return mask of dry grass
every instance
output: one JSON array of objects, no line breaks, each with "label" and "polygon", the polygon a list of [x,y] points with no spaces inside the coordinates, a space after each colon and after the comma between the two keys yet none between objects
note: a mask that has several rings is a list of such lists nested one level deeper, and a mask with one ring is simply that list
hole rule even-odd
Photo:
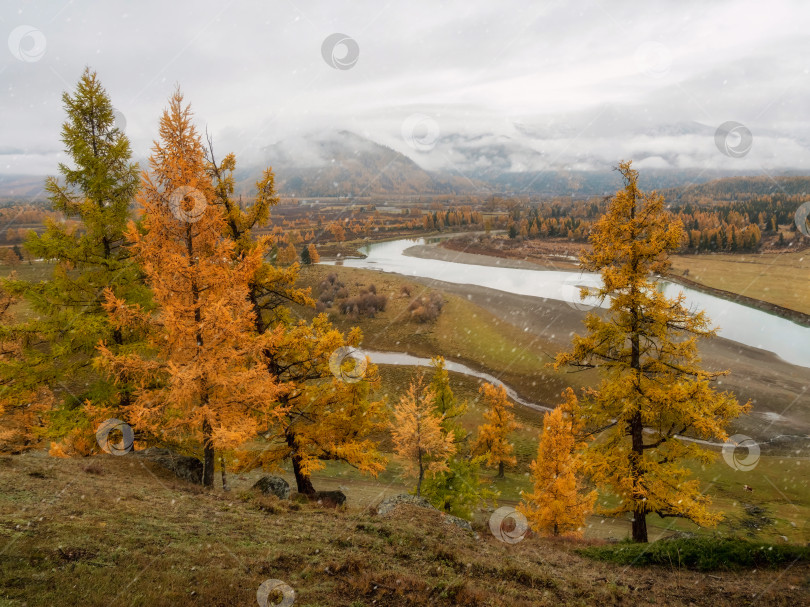
[{"label": "dry grass", "polygon": [[367,509],[330,510],[244,495],[202,491],[126,457],[100,456],[93,459],[90,473],[88,460],[58,460],[34,453],[0,459],[0,605],[36,607],[42,605],[229,606],[256,605],[255,592],[263,580],[281,579],[297,591],[296,607],[305,605],[330,607],[452,605],[634,605],[645,603],[668,605],[798,605],[810,602],[810,566],[798,565],[781,570],[705,574],[666,567],[635,568],[587,560],[574,552],[578,548],[600,542],[551,541],[533,537],[515,545],[503,544],[481,529],[475,536],[443,522],[440,514],[404,507],[385,519],[368,514]]},{"label": "dry grass", "polygon": [[749,254],[722,254],[677,256],[673,258],[672,272],[676,275],[682,275],[685,270],[689,269],[688,278],[708,286],[776,304],[797,311],[810,314],[810,283],[807,279],[810,274],[810,249],[801,252]]}]

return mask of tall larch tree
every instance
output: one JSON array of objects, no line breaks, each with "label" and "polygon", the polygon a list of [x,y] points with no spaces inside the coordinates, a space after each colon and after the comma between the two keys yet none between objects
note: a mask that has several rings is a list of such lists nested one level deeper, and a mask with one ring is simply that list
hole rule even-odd
[{"label": "tall larch tree", "polygon": [[505,472],[505,466],[513,466],[517,463],[514,454],[514,446],[509,440],[509,435],[521,426],[515,421],[515,417],[511,410],[513,406],[509,399],[504,386],[485,383],[478,389],[487,408],[483,415],[486,422],[478,428],[477,438],[473,448],[473,453],[486,455],[488,466],[499,468],[497,478],[504,478]]},{"label": "tall larch tree", "polygon": [[416,495],[421,496],[422,483],[426,474],[433,474],[448,470],[448,460],[456,451],[453,434],[443,432],[442,427],[443,416],[435,410],[435,393],[431,387],[424,384],[424,379],[421,373],[413,378],[406,393],[402,395],[394,410],[392,433],[395,452],[404,459],[406,470],[417,477]]},{"label": "tall larch tree", "polygon": [[43,233],[30,233],[25,245],[28,255],[55,263],[51,279],[39,282],[9,280],[4,283],[9,294],[23,298],[33,311],[32,320],[8,328],[5,337],[16,343],[17,356],[0,361],[0,399],[21,402],[46,389],[57,396],[59,403],[49,416],[48,434],[60,442],[54,446],[54,454],[88,454],[95,446],[94,434],[97,423],[129,403],[129,388],[123,384],[116,387],[91,366],[99,340],[104,340],[112,350],[122,350],[138,338],[132,332],[118,329],[109,322],[103,307],[105,288],[123,300],[147,306],[149,297],[139,270],[133,260],[125,233],[132,203],[139,185],[138,166],[131,161],[132,153],[127,136],[116,127],[111,100],[95,72],[86,67],[73,93],[64,92],[62,99],[67,116],[60,135],[71,164],[59,164],[60,179],[50,176],[45,183],[51,206],[70,221],[63,223],[48,219]]},{"label": "tall larch tree", "polygon": [[[364,372],[346,381],[333,373],[329,363],[335,351],[346,351],[359,345],[363,335],[357,329],[346,335],[334,328],[323,314],[308,322],[296,320],[290,306],[315,307],[308,290],[297,287],[298,264],[282,267],[263,261],[249,282],[249,298],[253,306],[256,332],[267,340],[262,354],[267,368],[287,389],[277,396],[283,414],[259,433],[267,445],[260,453],[238,452],[232,464],[237,471],[245,471],[260,466],[269,470],[277,469],[284,461],[291,461],[298,491],[307,495],[315,492],[311,477],[313,472],[323,468],[327,460],[342,461],[365,473],[375,476],[385,467],[385,461],[373,437],[386,429],[387,415],[383,402],[371,398],[370,393],[379,381],[375,366],[367,364]],[[233,198],[236,158],[230,153],[220,163],[216,159],[210,137],[207,152],[208,170],[214,184],[217,203],[226,215],[226,237],[235,242],[233,259],[237,260],[259,246],[253,231],[267,225],[271,209],[278,201],[274,186],[274,175],[271,168],[266,169],[256,185],[256,198],[243,204]]]},{"label": "tall larch tree", "polygon": [[[237,200],[234,196],[236,157],[232,154],[226,155],[222,161],[217,161],[212,140],[209,136],[206,151],[207,169],[216,193],[215,201],[224,215],[226,228],[225,236],[234,242],[233,254],[235,261],[261,245],[255,234],[255,230],[268,227],[270,211],[279,201],[275,188],[275,178],[272,168],[265,169],[261,177],[255,184],[255,196],[247,201]],[[299,269],[298,264],[282,267],[264,261],[257,269],[249,284],[249,297],[254,309],[256,332],[263,333],[278,322],[290,322],[293,318],[289,310],[289,305],[314,306],[309,288],[296,287]]]},{"label": "tall larch tree", "polygon": [[526,517],[532,529],[537,532],[556,536],[561,535],[582,536],[587,515],[592,511],[597,495],[596,491],[584,493],[582,487],[583,464],[582,453],[587,444],[583,439],[586,435],[577,397],[572,388],[563,391],[564,403],[543,416],[543,431],[539,442],[537,459],[530,466],[534,492],[522,495],[522,501],[518,508]]},{"label": "tall larch tree", "polygon": [[690,434],[701,439],[725,440],[727,423],[747,410],[730,392],[717,392],[710,383],[727,372],[709,372],[701,368],[696,340],[715,336],[704,313],[686,309],[683,294],[671,300],[658,290],[654,277],[666,274],[670,266],[669,255],[683,243],[683,226],[666,210],[663,196],[639,190],[637,173],[627,161],[617,167],[626,184],[611,200],[606,212],[591,231],[592,250],[580,256],[582,270],[601,273],[602,287],[592,294],[610,302],[605,318],[590,312],[585,321],[587,335],[574,337],[571,351],[557,355],[555,368],[599,369],[603,378],[594,396],[583,400],[583,414],[594,427],[608,427],[604,434],[588,450],[588,469],[599,486],[607,486],[619,497],[619,503],[610,513],[632,515],[632,538],[638,542],[647,542],[647,514],[655,513],[662,517],[683,517],[703,526],[714,525],[721,517],[709,510],[710,501],[682,462],[686,460],[710,461],[713,455],[695,442],[679,440],[678,435]]},{"label": "tall larch tree", "polygon": [[158,314],[148,314],[139,306],[129,305],[109,290],[105,306],[115,326],[123,330],[137,325],[148,331],[150,352],[115,353],[105,344],[100,345],[100,365],[120,381],[135,382],[137,389],[124,419],[138,431],[142,430],[164,442],[203,453],[203,485],[213,486],[216,450],[233,451],[274,423],[282,414],[277,397],[285,390],[268,370],[263,352],[268,346],[266,337],[256,333],[254,310],[249,298],[249,284],[261,263],[267,244],[263,240],[235,260],[235,242],[227,237],[226,219],[216,204],[216,194],[207,170],[203,145],[192,123],[192,113],[177,90],[160,120],[159,140],[155,142],[150,160],[151,175],[144,173],[137,200],[143,210],[143,223],[140,229],[131,223],[128,234],[158,306]]}]

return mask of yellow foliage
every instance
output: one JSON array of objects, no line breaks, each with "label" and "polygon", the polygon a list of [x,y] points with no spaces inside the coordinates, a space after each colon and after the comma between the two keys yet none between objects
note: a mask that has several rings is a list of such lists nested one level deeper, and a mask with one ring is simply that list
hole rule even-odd
[{"label": "yellow foliage", "polygon": [[[13,386],[20,378],[13,378],[0,397],[0,453],[20,453],[38,445],[47,412],[51,410],[55,402],[54,396],[50,389],[44,386],[36,386],[29,384]],[[0,361],[21,359],[23,355],[22,337],[15,335],[8,335],[2,326],[0,333]],[[10,308],[17,300],[0,287],[0,323],[10,322]]]},{"label": "yellow foliage", "polygon": [[429,386],[424,385],[423,375],[419,375],[411,381],[407,391],[401,398],[395,408],[392,430],[395,452],[403,458],[408,472],[417,476],[416,494],[421,496],[421,487],[425,474],[432,474],[448,470],[447,463],[456,450],[453,433],[444,433],[442,426],[443,416],[435,410],[435,391]]},{"label": "yellow foliage", "polygon": [[498,477],[503,476],[505,466],[513,466],[517,463],[514,454],[514,446],[508,439],[509,434],[520,427],[511,411],[513,407],[503,385],[495,386],[485,382],[479,390],[488,409],[484,413],[485,423],[479,427],[476,441],[473,447],[473,453],[487,456],[487,465],[499,468]]},{"label": "yellow foliage", "polygon": [[580,452],[587,444],[578,438],[584,433],[584,425],[580,418],[578,400],[573,390],[569,388],[562,392],[566,402],[544,416],[542,433],[538,448],[537,458],[531,465],[534,492],[522,496],[523,500],[517,509],[526,516],[532,529],[540,533],[579,536],[583,533],[586,516],[592,511],[597,495],[595,491],[583,495],[581,489],[581,477],[583,466]]},{"label": "yellow foliage", "polygon": [[695,313],[685,307],[683,293],[671,300],[658,290],[654,277],[665,274],[670,266],[669,253],[679,247],[683,237],[683,225],[666,210],[664,199],[656,193],[644,193],[637,187],[638,174],[627,161],[618,167],[626,186],[613,197],[605,215],[597,222],[590,236],[592,251],[581,254],[581,268],[601,274],[603,286],[591,295],[609,300],[609,313],[604,317],[591,313],[585,318],[586,336],[573,336],[571,352],[558,354],[554,367],[599,368],[603,377],[600,385],[583,403],[583,413],[593,427],[605,429],[604,435],[587,450],[586,461],[589,474],[598,485],[610,487],[621,501],[611,514],[633,513],[633,539],[647,541],[646,514],[685,517],[700,525],[714,525],[721,517],[709,511],[710,499],[702,493],[698,482],[689,480],[689,471],[679,462],[690,459],[707,462],[713,455],[695,443],[677,438],[686,434],[703,439],[725,440],[727,423],[751,407],[740,405],[732,393],[713,390],[710,382],[729,372],[709,372],[701,369],[696,340],[716,335],[703,311]]},{"label": "yellow foliage", "polygon": [[376,367],[366,361],[364,373],[349,383],[334,376],[329,364],[332,354],[340,348],[357,346],[362,336],[357,328],[346,336],[331,325],[326,315],[318,315],[310,324],[303,321],[287,326],[279,324],[267,336],[267,347],[264,354],[269,369],[273,371],[285,389],[278,396],[283,414],[260,430],[269,445],[258,455],[240,452],[234,469],[247,470],[260,466],[273,470],[287,459],[291,460],[299,491],[305,493],[313,491],[309,477],[313,472],[323,468],[327,460],[345,461],[359,470],[375,476],[384,469],[386,462],[372,437],[386,428],[386,411],[383,402],[369,399],[369,392],[379,381]]}]

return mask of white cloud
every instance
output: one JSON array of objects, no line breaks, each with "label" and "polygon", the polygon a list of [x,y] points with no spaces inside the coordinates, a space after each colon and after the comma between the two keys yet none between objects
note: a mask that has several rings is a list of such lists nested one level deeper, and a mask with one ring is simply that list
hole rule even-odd
[{"label": "white cloud", "polygon": [[[261,158],[261,150],[274,142],[312,132],[345,128],[406,153],[427,168],[530,168],[545,164],[599,168],[622,157],[647,158],[646,165],[754,169],[760,166],[810,168],[807,146],[810,135],[803,119],[810,96],[810,82],[805,63],[810,46],[806,31],[810,5],[800,0],[763,3],[751,1],[650,3],[471,1],[393,3],[317,1],[265,2],[176,2],[110,0],[102,4],[79,0],[65,5],[8,0],[0,11],[5,36],[20,25],[32,25],[45,35],[48,47],[40,61],[25,63],[4,50],[1,54],[0,125],[3,146],[31,151],[0,165],[0,172],[31,173],[42,169],[44,160],[60,150],[61,92],[72,89],[85,64],[97,69],[117,108],[124,113],[136,155],[148,155],[162,107],[178,82],[195,109],[198,121],[214,135],[219,151],[234,150],[244,159]],[[754,132],[754,147],[745,159],[728,159],[713,146],[713,128],[728,120],[740,121]],[[416,152],[401,139],[401,122],[414,113],[426,113],[440,124],[442,139],[430,153]],[[343,32],[357,40],[361,54],[352,70],[333,69],[321,59],[321,42],[333,32]],[[703,124],[705,133],[671,131],[673,125]],[[644,53],[653,48],[651,68]]]}]

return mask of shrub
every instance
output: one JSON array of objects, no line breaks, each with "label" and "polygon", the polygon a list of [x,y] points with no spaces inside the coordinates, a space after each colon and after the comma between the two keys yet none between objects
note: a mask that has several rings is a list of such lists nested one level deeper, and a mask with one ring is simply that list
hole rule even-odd
[{"label": "shrub", "polygon": [[325,311],[325,309],[331,307],[335,300],[346,298],[348,295],[345,284],[340,281],[335,273],[330,273],[319,285],[318,289],[320,293],[316,307],[318,310],[318,304],[321,304],[319,311]]},{"label": "shrub", "polygon": [[373,318],[377,312],[381,312],[385,310],[387,303],[387,297],[364,290],[357,296],[346,299],[339,304],[339,309],[341,313],[354,316],[367,316]]},{"label": "shrub", "polygon": [[626,565],[656,565],[675,566],[702,571],[759,567],[773,567],[798,561],[810,563],[810,547],[791,544],[770,544],[750,541],[739,538],[696,537],[692,538],[664,539],[648,544],[624,542],[614,545],[589,547],[577,550],[580,554],[594,559]]},{"label": "shrub", "polygon": [[440,295],[434,292],[429,295],[416,298],[408,305],[408,310],[412,319],[420,323],[435,321],[438,317],[442,309],[444,302]]}]

